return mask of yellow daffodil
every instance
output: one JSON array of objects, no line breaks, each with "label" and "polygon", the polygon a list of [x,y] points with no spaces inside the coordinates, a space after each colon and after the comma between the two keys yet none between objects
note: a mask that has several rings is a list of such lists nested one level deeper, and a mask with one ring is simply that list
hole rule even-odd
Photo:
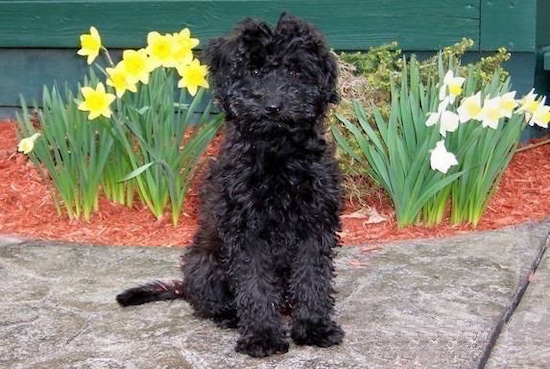
[{"label": "yellow daffodil", "polygon": [[149,58],[145,49],[141,49],[139,50],[126,50],[123,52],[122,63],[125,69],[130,76],[134,79],[143,83],[144,84],[148,84],[150,72],[154,69],[154,65]]},{"label": "yellow daffodil", "polygon": [[462,99],[460,106],[457,109],[457,114],[458,112],[460,122],[463,123],[473,119],[479,120],[479,114],[482,110],[481,103],[481,92],[477,92],[476,94]]},{"label": "yellow daffodil", "polygon": [[505,117],[510,118],[512,115],[515,109],[518,105],[518,103],[515,99],[515,97],[516,91],[512,91],[502,95],[499,103],[502,115]]},{"label": "yellow daffodil", "polygon": [[119,63],[113,68],[106,68],[106,71],[109,76],[106,83],[110,86],[114,87],[118,98],[121,98],[126,91],[136,92],[137,88],[136,83],[137,83],[137,79],[128,73],[123,63]]},{"label": "yellow daffodil", "polygon": [[96,28],[92,26],[90,29],[90,34],[84,34],[80,36],[81,48],[77,52],[78,55],[87,56],[87,63],[92,65],[92,63],[98,55],[101,48],[101,39],[99,34]]},{"label": "yellow daffodil", "polygon": [[36,139],[42,135],[39,132],[35,133],[31,136],[26,138],[23,138],[19,143],[17,147],[17,150],[25,154],[28,154],[33,150]]},{"label": "yellow daffodil", "polygon": [[199,39],[191,38],[190,30],[187,27],[178,33],[173,33],[173,38],[175,43],[176,49],[173,56],[177,64],[189,64],[193,60],[193,56],[192,49],[199,44]]},{"label": "yellow daffodil", "polygon": [[439,93],[439,99],[442,100],[447,96],[449,96],[449,102],[452,104],[457,96],[461,94],[462,90],[462,85],[466,79],[462,77],[455,77],[452,71],[450,69],[444,76],[443,84],[440,88]]},{"label": "yellow daffodil", "polygon": [[105,88],[103,83],[99,82],[95,90],[88,86],[82,87],[81,92],[85,100],[78,105],[78,109],[84,111],[90,111],[88,119],[92,120],[100,116],[103,116],[109,119],[111,115],[110,104],[116,99],[115,95],[105,92]]},{"label": "yellow daffodil", "polygon": [[207,67],[204,65],[200,65],[199,60],[195,59],[188,65],[181,65],[177,67],[178,72],[182,78],[178,83],[178,88],[186,88],[192,96],[195,96],[199,86],[201,87],[208,88],[209,85],[206,79],[207,71]]},{"label": "yellow daffodil", "polygon": [[548,128],[550,120],[550,106],[546,105],[545,104],[546,97],[544,97],[538,105],[537,109],[533,113],[529,121],[529,125],[534,126],[535,124],[543,128]]},{"label": "yellow daffodil", "polygon": [[147,42],[148,44],[146,48],[148,55],[156,67],[161,66],[169,68],[174,67],[177,65],[174,55],[179,48],[173,35],[169,34],[162,35],[157,32],[150,32],[147,37]]},{"label": "yellow daffodil", "polygon": [[482,127],[489,127],[495,130],[498,126],[499,120],[504,116],[501,107],[501,98],[502,97],[498,96],[494,98],[486,98],[484,102],[483,107],[479,114],[479,118],[482,122]]},{"label": "yellow daffodil", "polygon": [[534,89],[533,89],[520,101],[521,105],[521,106],[518,110],[518,112],[524,112],[526,120],[526,121],[530,121],[532,116],[535,112],[539,106],[538,96],[534,93]]},{"label": "yellow daffodil", "polygon": [[430,165],[433,170],[437,170],[445,174],[446,174],[450,167],[458,164],[456,157],[453,153],[447,151],[444,144],[444,140],[440,140],[442,141],[437,142],[435,148],[431,150],[430,161]]}]

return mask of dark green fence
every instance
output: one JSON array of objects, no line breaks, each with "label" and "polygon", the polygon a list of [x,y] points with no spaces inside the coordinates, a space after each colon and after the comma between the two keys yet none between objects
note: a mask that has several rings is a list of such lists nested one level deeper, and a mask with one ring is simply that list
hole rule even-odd
[{"label": "dark green fence", "polygon": [[396,40],[404,51],[433,51],[466,37],[475,40],[473,56],[493,51],[502,45],[514,53],[507,67],[511,72],[515,89],[523,93],[535,86],[543,93],[547,92],[548,69],[544,68],[544,47],[550,45],[550,28],[546,25],[550,16],[550,1],[546,0],[354,0],[311,0],[201,1],[161,0],[155,1],[129,0],[106,0],[84,1],[79,0],[21,1],[0,1],[0,115],[10,115],[19,104],[19,94],[23,94],[28,100],[39,99],[43,84],[51,84],[56,81],[76,84],[86,70],[84,59],[74,54],[79,45],[79,35],[87,31],[92,24],[100,30],[104,45],[110,48],[143,47],[148,31],[173,32],[188,26],[203,44],[210,38],[226,33],[237,22],[247,15],[274,22],[283,10],[305,18],[314,23],[324,32],[329,43],[335,50],[362,50]]}]

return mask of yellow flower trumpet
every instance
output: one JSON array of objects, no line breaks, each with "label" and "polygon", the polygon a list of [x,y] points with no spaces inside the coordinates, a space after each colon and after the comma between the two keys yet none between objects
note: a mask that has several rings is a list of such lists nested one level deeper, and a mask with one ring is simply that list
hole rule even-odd
[{"label": "yellow flower trumpet", "polygon": [[107,80],[107,85],[114,87],[118,98],[121,98],[126,91],[137,92],[137,79],[128,73],[128,72],[124,66],[124,63],[119,63],[113,68],[106,68],[106,72],[108,73],[109,77]]},{"label": "yellow flower trumpet", "polygon": [[99,82],[95,90],[88,86],[82,87],[81,92],[85,100],[78,105],[78,109],[84,111],[90,111],[88,119],[92,120],[100,116],[103,116],[107,118],[111,118],[111,112],[109,105],[116,99],[115,95],[105,92],[105,88],[103,83]]}]

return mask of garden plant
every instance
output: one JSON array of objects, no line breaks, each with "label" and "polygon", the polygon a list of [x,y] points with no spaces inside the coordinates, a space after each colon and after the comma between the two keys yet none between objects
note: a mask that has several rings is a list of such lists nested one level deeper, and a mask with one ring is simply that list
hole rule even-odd
[{"label": "garden plant", "polygon": [[[193,50],[199,43],[198,39],[192,38],[187,28],[177,33],[161,35],[157,32],[150,32],[147,37],[147,47],[137,50],[124,50],[120,61],[115,64],[109,52],[102,44],[99,32],[92,26],[89,34],[80,35],[81,47],[77,54],[87,57],[87,63],[93,66],[75,95],[68,86],[44,88],[42,104],[34,104],[34,115],[22,97],[23,113],[17,118],[20,141],[19,150],[27,154],[52,187],[52,195],[59,214],[65,213],[70,218],[90,219],[92,213],[98,209],[98,200],[102,192],[110,200],[129,206],[133,205],[135,193],[156,218],[161,218],[169,210],[173,225],[178,223],[185,197],[198,166],[200,157],[222,123],[221,115],[210,114],[210,104],[204,104],[204,90],[208,87],[207,68],[194,57]],[[108,65],[95,61],[102,51]]]},{"label": "garden plant", "polygon": [[[354,115],[352,120],[337,112],[336,117],[351,134],[345,135],[334,124],[331,130],[342,151],[348,155],[379,185],[386,191],[394,205],[398,227],[419,223],[430,225],[441,222],[450,206],[450,219],[453,224],[468,223],[477,225],[520,140],[522,130],[527,124],[547,127],[550,120],[550,107],[532,91],[517,101],[514,91],[510,91],[510,81],[501,68],[497,68],[489,79],[480,67],[461,68],[459,61],[451,57],[445,64],[443,55],[439,54],[438,61],[433,68],[424,68],[413,58],[409,60],[403,58],[400,73],[390,79],[390,111],[386,115],[375,105],[367,110],[358,100],[353,103]],[[428,73],[424,79],[420,73]]]},{"label": "garden plant", "polygon": [[[364,197],[363,183],[381,186],[392,201],[399,227],[420,223],[428,225],[440,223],[447,215],[453,224],[469,223],[477,225],[520,140],[522,130],[528,125],[549,126],[550,108],[532,91],[518,100],[511,88],[510,77],[500,65],[511,57],[504,48],[474,64],[462,65],[461,58],[474,42],[465,39],[455,45],[445,48],[436,56],[420,61],[413,57],[405,59],[395,43],[374,48],[368,53],[340,54],[340,66],[344,99],[331,113],[331,132],[339,146],[339,157],[344,173],[346,189],[357,197]],[[137,197],[159,219],[169,210],[172,224],[177,224],[193,175],[199,167],[200,157],[222,123],[222,117],[211,113],[203,94],[208,87],[206,68],[192,54],[200,40],[191,37],[188,28],[173,34],[148,33],[146,47],[138,50],[124,50],[118,63],[114,63],[97,30],[91,26],[89,34],[82,35],[80,53],[92,67],[75,94],[68,86],[44,87],[43,100],[31,110],[22,96],[23,112],[18,118],[19,150],[27,154],[52,187],[52,194],[58,213],[87,220],[98,207],[100,196],[131,207]],[[96,61],[100,52],[105,56],[106,64]]]}]

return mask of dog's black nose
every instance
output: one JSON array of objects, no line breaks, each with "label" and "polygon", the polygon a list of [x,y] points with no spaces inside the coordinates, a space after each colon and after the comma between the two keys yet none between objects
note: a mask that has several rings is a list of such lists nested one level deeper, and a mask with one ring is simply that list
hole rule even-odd
[{"label": "dog's black nose", "polygon": [[264,108],[267,114],[271,115],[275,115],[279,113],[281,110],[282,103],[278,100],[270,100],[265,103]]}]

